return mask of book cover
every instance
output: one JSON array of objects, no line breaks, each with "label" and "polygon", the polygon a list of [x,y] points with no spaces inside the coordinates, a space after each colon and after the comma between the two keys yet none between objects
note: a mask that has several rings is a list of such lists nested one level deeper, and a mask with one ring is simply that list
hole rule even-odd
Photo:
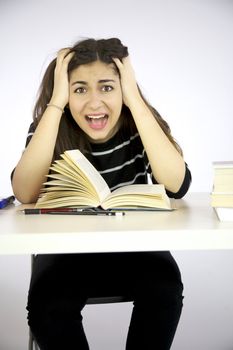
[{"label": "book cover", "polygon": [[223,222],[233,222],[233,208],[223,207],[215,207],[214,209],[216,213],[219,220]]}]

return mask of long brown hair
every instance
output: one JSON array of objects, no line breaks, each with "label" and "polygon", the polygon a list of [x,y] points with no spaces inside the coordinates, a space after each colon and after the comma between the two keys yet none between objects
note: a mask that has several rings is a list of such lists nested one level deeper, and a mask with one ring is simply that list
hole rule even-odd
[{"label": "long brown hair", "polygon": [[[90,63],[99,60],[107,64],[114,63],[112,57],[121,59],[128,56],[128,48],[122,44],[120,40],[116,38],[109,39],[102,39],[98,40],[92,39],[86,39],[75,43],[73,47],[70,48],[70,52],[75,52],[68,66],[68,78],[72,71],[81,65]],[[82,131],[73,118],[68,107],[65,107],[63,116],[62,116],[60,124],[54,152],[54,159],[58,159],[59,157],[65,150],[77,148],[84,152],[89,149],[89,142],[84,132]],[[54,85],[54,72],[56,64],[56,58],[48,66],[41,83],[37,101],[34,108],[33,117],[35,127],[37,126],[52,96]],[[182,150],[174,139],[171,134],[170,128],[166,121],[162,118],[155,108],[152,107],[146,100],[139,89],[141,96],[164,132],[169,139],[179,152],[182,154]],[[127,106],[123,104],[121,114],[122,126],[123,130],[129,129],[133,132],[136,131],[136,128],[131,112]]]}]

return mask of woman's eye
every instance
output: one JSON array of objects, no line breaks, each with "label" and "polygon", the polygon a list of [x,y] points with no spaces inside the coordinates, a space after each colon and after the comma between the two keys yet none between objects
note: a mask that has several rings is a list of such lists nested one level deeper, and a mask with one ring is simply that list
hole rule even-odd
[{"label": "woman's eye", "polygon": [[86,90],[84,87],[80,87],[76,89],[75,92],[76,93],[81,94],[87,91]]},{"label": "woman's eye", "polygon": [[102,91],[107,92],[109,92],[113,90],[113,87],[108,85],[102,87]]}]

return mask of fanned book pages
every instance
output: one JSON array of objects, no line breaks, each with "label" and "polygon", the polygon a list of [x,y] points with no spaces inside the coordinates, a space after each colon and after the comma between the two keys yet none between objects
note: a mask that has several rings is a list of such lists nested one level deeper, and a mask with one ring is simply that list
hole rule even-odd
[{"label": "fanned book pages", "polygon": [[170,200],[165,191],[164,185],[156,184],[138,184],[121,187],[111,192],[107,184],[103,178],[95,168],[83,154],[78,150],[70,150],[61,155],[62,159],[54,162],[51,167],[51,174],[47,175],[49,181],[45,182],[39,198],[36,204],[36,208],[78,207],[100,207],[104,209],[123,208],[129,209],[146,208],[150,208],[168,210],[172,209]]}]

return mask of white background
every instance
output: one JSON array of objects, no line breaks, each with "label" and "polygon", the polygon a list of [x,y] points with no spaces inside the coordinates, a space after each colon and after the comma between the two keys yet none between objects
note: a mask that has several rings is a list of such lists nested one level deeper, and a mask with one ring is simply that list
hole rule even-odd
[{"label": "white background", "polygon": [[[1,117],[0,139],[1,163],[0,196],[8,195],[12,193],[9,177],[23,150],[27,131],[32,118],[32,111],[40,81],[47,65],[61,47],[72,45],[75,41],[88,37],[100,38],[119,37],[129,49],[139,85],[147,98],[169,123],[173,134],[183,149],[185,159],[192,171],[193,179],[190,191],[211,191],[212,183],[212,160],[233,160],[233,67],[233,0],[146,0],[142,1],[128,0],[107,1],[53,0],[0,0],[0,40],[1,44],[0,65],[0,99]],[[232,280],[233,264],[233,252],[175,252],[175,256],[181,269],[185,286],[185,304],[180,324],[173,347],[174,350],[233,350],[232,324],[233,320],[233,284]],[[29,257],[21,256],[8,257],[2,256],[0,260],[0,350],[25,350],[27,339],[26,313],[25,308],[29,278]],[[88,306],[85,312],[85,320],[92,350],[123,350],[130,313],[131,305]]]}]

